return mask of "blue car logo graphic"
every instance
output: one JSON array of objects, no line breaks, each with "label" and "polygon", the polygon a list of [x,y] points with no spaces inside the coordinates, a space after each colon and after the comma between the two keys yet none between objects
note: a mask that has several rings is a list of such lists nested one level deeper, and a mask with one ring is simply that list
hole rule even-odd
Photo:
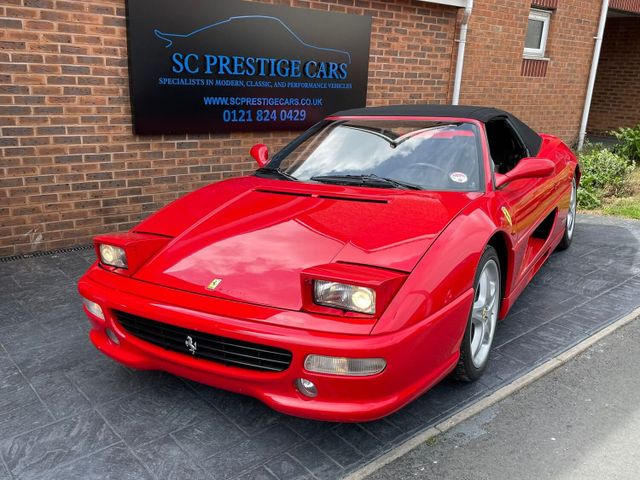
[{"label": "blue car logo graphic", "polygon": [[330,48],[316,46],[308,43],[303,40],[288,26],[280,19],[276,17],[261,15],[247,15],[243,16],[234,16],[224,20],[211,24],[202,27],[185,34],[163,32],[158,29],[153,30],[156,37],[166,42],[165,48],[169,48],[173,46],[175,39],[190,38],[200,33],[213,29],[220,26],[247,19],[256,19],[276,22],[292,35],[292,37],[302,45],[311,49],[324,52],[328,52],[345,56],[348,64],[351,64],[351,54],[347,51]]}]

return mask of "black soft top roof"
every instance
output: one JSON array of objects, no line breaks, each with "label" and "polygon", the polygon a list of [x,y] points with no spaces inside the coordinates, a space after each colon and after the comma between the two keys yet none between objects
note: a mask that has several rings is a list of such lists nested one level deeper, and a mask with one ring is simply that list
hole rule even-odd
[{"label": "black soft top roof", "polygon": [[419,104],[411,105],[396,105],[362,108],[346,110],[335,113],[334,116],[405,116],[428,117],[451,117],[477,120],[484,123],[499,117],[506,117],[524,142],[530,156],[536,156],[543,141],[539,135],[515,116],[502,110],[490,107],[463,105]]}]

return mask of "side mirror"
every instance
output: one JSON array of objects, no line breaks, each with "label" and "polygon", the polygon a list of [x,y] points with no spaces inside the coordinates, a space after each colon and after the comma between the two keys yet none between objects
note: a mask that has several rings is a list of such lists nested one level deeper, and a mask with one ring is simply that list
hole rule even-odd
[{"label": "side mirror", "polygon": [[512,170],[505,174],[496,173],[496,178],[495,182],[496,188],[500,188],[507,184],[516,180],[531,178],[542,178],[547,177],[553,174],[555,170],[555,164],[549,160],[530,157],[521,159],[516,166]]},{"label": "side mirror", "polygon": [[260,167],[262,167],[268,163],[268,147],[263,144],[257,144],[252,147],[249,154],[253,157]]}]

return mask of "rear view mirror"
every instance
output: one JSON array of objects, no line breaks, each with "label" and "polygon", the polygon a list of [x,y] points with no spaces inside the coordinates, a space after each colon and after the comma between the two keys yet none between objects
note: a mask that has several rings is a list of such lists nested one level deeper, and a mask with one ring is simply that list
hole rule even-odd
[{"label": "rear view mirror", "polygon": [[547,177],[553,174],[555,170],[555,165],[551,160],[530,157],[532,158],[522,158],[515,167],[505,174],[496,173],[495,177],[496,179],[495,184],[497,189],[513,181],[528,178],[542,178]]},{"label": "rear view mirror", "polygon": [[253,157],[260,167],[265,166],[268,162],[268,147],[264,144],[257,144],[252,147],[249,154]]}]

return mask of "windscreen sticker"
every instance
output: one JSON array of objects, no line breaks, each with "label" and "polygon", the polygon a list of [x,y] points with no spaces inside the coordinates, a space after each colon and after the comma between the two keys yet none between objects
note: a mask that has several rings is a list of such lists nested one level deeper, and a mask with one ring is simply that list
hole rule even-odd
[{"label": "windscreen sticker", "polygon": [[450,178],[453,182],[460,183],[465,183],[469,180],[468,179],[467,175],[461,172],[454,172],[450,174]]}]

